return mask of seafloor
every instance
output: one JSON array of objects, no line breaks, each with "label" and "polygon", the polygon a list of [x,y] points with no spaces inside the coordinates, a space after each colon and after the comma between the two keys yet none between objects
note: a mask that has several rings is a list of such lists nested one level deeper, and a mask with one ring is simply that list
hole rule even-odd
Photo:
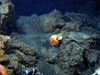
[{"label": "seafloor", "polygon": [[[83,9],[78,11],[77,13],[73,12],[67,12],[64,14],[58,10],[56,10],[56,9],[49,13],[43,14],[39,16],[37,14],[33,14],[30,16],[22,16],[16,17],[15,15],[14,6],[11,2],[10,0],[0,0],[1,5],[0,6],[0,63],[4,66],[7,71],[8,75],[25,75],[25,70],[36,66],[38,67],[38,72],[41,74],[33,74],[36,75],[92,75],[96,69],[100,67],[100,9],[96,7],[92,7],[87,10]],[[49,40],[50,37],[55,34],[55,35],[59,33],[62,33],[63,38],[58,45],[52,45]]]}]

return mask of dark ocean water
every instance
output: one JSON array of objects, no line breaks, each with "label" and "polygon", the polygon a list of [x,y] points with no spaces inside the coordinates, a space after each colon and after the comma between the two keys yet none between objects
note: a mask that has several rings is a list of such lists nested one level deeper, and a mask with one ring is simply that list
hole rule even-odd
[{"label": "dark ocean water", "polygon": [[34,13],[38,14],[39,15],[43,14],[48,13],[55,9],[59,10],[63,13],[68,12],[76,12],[83,7],[84,7],[85,4],[90,1],[98,1],[96,0],[12,0],[15,5],[15,8],[17,15],[30,15]]}]

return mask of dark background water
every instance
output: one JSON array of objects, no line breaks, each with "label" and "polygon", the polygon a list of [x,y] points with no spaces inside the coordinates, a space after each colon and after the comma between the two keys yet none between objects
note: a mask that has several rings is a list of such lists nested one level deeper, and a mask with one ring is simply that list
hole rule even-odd
[{"label": "dark background water", "polygon": [[99,1],[97,0],[12,0],[15,5],[15,8],[17,15],[30,15],[34,13],[38,14],[39,15],[43,14],[48,13],[55,9],[59,10],[63,13],[68,12],[66,11],[71,12],[77,12],[82,6],[83,8],[85,4],[90,1]]}]

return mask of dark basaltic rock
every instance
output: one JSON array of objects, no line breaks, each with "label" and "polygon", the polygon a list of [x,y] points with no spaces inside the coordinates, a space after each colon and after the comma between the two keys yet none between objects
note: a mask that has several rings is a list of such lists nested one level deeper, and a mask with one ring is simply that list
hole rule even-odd
[{"label": "dark basaltic rock", "polygon": [[[16,71],[15,74],[15,75],[18,74],[23,74],[23,71],[29,67],[30,66],[34,66],[37,60],[38,56],[37,52],[36,54],[36,48],[35,50],[32,46],[26,45],[23,41],[13,38],[7,42],[6,46],[7,52],[9,55],[9,64],[7,66],[9,70],[9,68],[13,69],[13,72]],[[19,67],[19,63],[22,67],[23,64],[23,70],[22,70],[20,69],[22,68],[18,69]]]},{"label": "dark basaltic rock", "polygon": [[[57,55],[57,56],[49,58],[47,58],[47,61],[51,64],[55,64],[59,66],[61,70],[63,70],[64,73],[66,73],[66,75],[73,75],[77,74],[81,75],[84,70],[89,69],[92,67],[96,67],[92,65],[98,64],[99,66],[100,59],[98,59],[100,52],[100,47],[98,47],[98,46],[100,42],[96,42],[99,41],[100,41],[100,37],[99,33],[100,34],[99,30],[95,28],[93,24],[93,20],[92,20],[87,16],[82,14],[70,13],[66,13],[65,17],[70,19],[70,22],[66,22],[65,26],[62,27],[61,31],[64,37],[61,44],[60,45],[59,51]],[[80,65],[81,67],[83,64],[84,69],[81,69]],[[92,70],[91,71],[92,73]]]},{"label": "dark basaltic rock", "polygon": [[[35,14],[34,14],[30,16],[25,17],[27,16],[20,16],[20,17],[17,21],[17,27],[19,27],[19,30],[24,33],[30,33],[35,30],[35,31],[48,32],[53,32],[56,28],[60,28],[65,25],[65,21],[61,18],[63,18],[63,16],[60,11],[56,10],[52,11],[52,12],[48,14],[44,14],[39,16]],[[30,30],[31,31],[28,30],[29,28]]]},{"label": "dark basaltic rock", "polygon": [[[94,22],[90,17],[84,14],[74,13],[66,13],[65,15],[61,15],[61,14],[59,11],[55,10],[54,11],[48,14],[43,14],[45,15],[38,16],[34,14],[30,16],[25,17],[25,16],[19,18],[17,22],[17,25],[21,33],[16,35],[16,33],[12,33],[12,39],[8,41],[6,48],[9,55],[10,61],[8,68],[11,68],[15,70],[15,71],[18,70],[18,74],[22,74],[22,72],[21,68],[23,67],[23,70],[35,64],[36,62],[43,63],[43,65],[41,65],[41,68],[44,68],[49,70],[53,69],[54,70],[53,73],[58,75],[80,75],[85,73],[86,74],[91,70],[91,73],[94,72],[89,68],[93,67],[94,70],[96,64],[99,65],[100,61],[99,55],[100,51],[99,42],[100,44],[100,33],[96,26],[95,28]],[[51,44],[50,44],[49,40],[50,36],[59,32],[62,33],[63,37],[63,40],[61,40],[59,45],[55,46]],[[46,59],[46,61],[36,59],[38,58],[38,54],[40,58]],[[50,73],[49,72],[45,73],[43,70],[43,74],[45,75]],[[43,33],[45,32],[53,32],[51,33]],[[46,64],[48,64],[48,67],[44,66]],[[50,65],[53,65],[53,67],[50,67]],[[16,65],[14,64],[15,62],[16,64]],[[20,64],[20,68],[19,66]],[[54,68],[55,66],[55,70]],[[61,74],[60,72],[61,70]],[[13,59],[14,58],[16,59]],[[48,68],[49,67],[51,68]]]}]

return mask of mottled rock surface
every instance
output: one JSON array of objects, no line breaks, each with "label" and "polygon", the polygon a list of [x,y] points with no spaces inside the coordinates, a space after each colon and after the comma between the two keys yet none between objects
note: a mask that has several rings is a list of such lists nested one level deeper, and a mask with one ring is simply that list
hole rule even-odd
[{"label": "mottled rock surface", "polygon": [[[21,16],[17,21],[17,26],[19,29],[18,33],[13,33],[11,34],[12,38],[6,45],[7,53],[9,53],[10,62],[8,66],[8,68],[10,68],[18,72],[15,74],[23,74],[22,71],[29,67],[31,67],[36,64],[40,67],[40,72],[41,72],[45,75],[82,75],[87,74],[85,75],[92,74],[94,69],[97,68],[97,64],[99,67],[100,63],[100,57],[99,59],[100,49],[99,45],[100,43],[100,33],[97,27],[97,25],[96,27],[93,19],[92,19],[88,16],[84,14],[74,13],[65,13],[65,15],[62,15],[59,11],[55,10],[53,12],[44,15],[38,16],[34,14],[30,16],[24,17],[26,16]],[[61,40],[60,44],[56,46],[50,44],[49,40],[50,36],[58,33],[62,33],[63,37],[63,40]],[[46,71],[43,71],[48,69],[49,71],[50,72]],[[39,58],[41,59],[36,59]]]},{"label": "mottled rock surface", "polygon": [[[30,16],[21,16],[16,20],[16,24],[15,26],[15,21],[14,6],[11,1],[12,0],[0,0],[1,5],[0,6],[0,64],[3,64],[5,67],[7,71],[8,75],[25,75],[25,70],[36,65],[37,64],[39,68],[39,71],[45,75],[92,75],[92,74],[96,68],[97,69],[100,65],[100,30],[99,21],[100,23],[99,11],[97,12],[93,12],[93,15],[96,15],[95,18],[91,18],[91,17],[84,14],[77,13],[71,12],[66,12],[63,16],[60,11],[56,10],[52,11],[51,13],[45,14],[39,16],[35,14],[34,14]],[[52,45],[49,41],[50,36],[54,34],[59,34],[57,33],[62,33],[64,38],[61,40],[59,45]],[[8,42],[9,36],[1,35],[1,33],[4,34],[10,34],[11,36],[11,38]],[[88,10],[90,10],[89,7]],[[15,28],[16,26],[16,30]]]},{"label": "mottled rock surface", "polygon": [[[17,41],[13,40],[15,43],[13,43],[13,42],[9,44],[9,47],[13,47],[14,45],[15,49],[17,47],[15,46],[20,47],[15,50],[15,53],[16,55],[21,57],[19,61],[21,61],[21,64],[27,64],[30,66],[31,66],[31,61],[33,60],[29,60],[32,50],[31,52],[30,48],[29,46],[34,46],[36,52],[40,55],[38,56],[44,60],[37,60],[37,65],[41,65],[40,70],[45,75],[53,74],[56,75],[74,75],[89,74],[93,73],[93,69],[97,66],[95,65],[99,65],[100,61],[99,55],[100,53],[100,49],[99,45],[100,41],[100,33],[93,19],[92,19],[88,16],[84,14],[76,13],[65,13],[65,15],[62,15],[59,11],[55,10],[53,12],[39,16],[33,14],[33,15],[25,17],[23,16],[18,19],[17,24],[18,27],[20,31],[20,34],[18,34],[12,33],[13,38],[14,36],[18,39],[20,39],[19,41],[23,41],[21,43],[17,44],[16,43]],[[64,38],[63,39],[59,45],[55,46],[50,44],[49,40],[50,36],[58,33],[62,33]],[[45,70],[47,69],[51,71],[49,72],[44,72],[44,68]],[[26,46],[23,50],[23,45],[24,45]],[[27,62],[25,63],[23,62],[27,60]],[[52,32],[53,33],[48,33],[48,32]],[[30,53],[27,52],[29,51],[30,49]],[[28,46],[24,44],[28,44]],[[53,69],[54,71],[50,70]],[[28,55],[29,57],[29,58],[27,57]],[[26,57],[26,59],[23,58]],[[28,62],[30,62],[29,65]],[[52,67],[49,66],[52,65]],[[47,68],[48,65],[49,68]],[[12,43],[13,45],[11,45]],[[28,49],[28,51],[26,50]],[[27,53],[25,53],[26,51]],[[41,64],[42,62],[42,66]],[[47,66],[45,66],[46,64]],[[44,33],[45,32],[47,33]],[[34,57],[34,54],[33,55]],[[53,73],[50,73],[51,72]]]},{"label": "mottled rock surface", "polygon": [[1,35],[0,33],[0,63],[6,61],[8,61],[8,56],[9,55],[5,54],[5,49],[4,51],[5,45],[5,44],[10,38],[10,36]]},{"label": "mottled rock surface", "polygon": [[14,24],[14,16],[15,18],[14,10],[14,6],[11,1],[12,0],[0,0],[1,5],[0,6],[0,33],[7,34],[11,33],[12,30],[13,32]]},{"label": "mottled rock surface", "polygon": [[[88,16],[84,14],[76,13],[65,13],[65,15],[62,15],[60,11],[56,10],[55,10],[51,12],[51,13],[38,16],[39,15],[34,14],[30,16],[21,16],[16,22],[16,26],[19,31],[17,32],[12,32],[11,35],[12,38],[6,43],[5,48],[6,52],[8,55],[9,59],[9,63],[7,63],[8,72],[9,71],[11,71],[13,75],[15,71],[15,75],[24,75],[23,70],[24,72],[26,68],[33,67],[36,63],[40,68],[40,72],[41,72],[45,75],[78,75],[91,74],[96,67],[100,65],[100,56],[99,58],[100,52],[100,46],[99,48],[100,40],[100,31],[97,29],[100,29],[96,26],[95,25],[94,20],[92,19]],[[58,33],[62,33],[63,37],[64,37],[63,40],[61,40],[59,45],[52,45],[49,41],[50,36]],[[50,70],[48,71],[45,70]]]},{"label": "mottled rock surface", "polygon": [[[35,48],[26,44],[22,41],[14,38],[11,39],[11,41],[10,39],[6,45],[7,52],[9,55],[10,60],[9,58],[9,64],[6,66],[9,68],[15,70],[13,71],[17,70],[18,71],[14,73],[16,74],[23,74],[23,70],[24,72],[25,70],[26,69],[30,66],[34,66],[37,60],[38,55],[37,54],[35,49],[33,49]],[[21,70],[21,67],[23,65],[23,69]],[[20,69],[18,69],[19,67],[20,67]],[[20,66],[18,65],[22,65]]]},{"label": "mottled rock surface", "polygon": [[[67,74],[65,75],[73,75],[77,74],[81,75],[83,71],[91,66],[92,68],[94,63],[94,65],[97,64],[99,61],[100,63],[100,59],[98,59],[98,57],[100,53],[100,49],[99,45],[100,41],[100,37],[99,33],[100,34],[99,30],[94,27],[93,22],[88,16],[81,14],[71,13],[67,13],[69,14],[65,14],[65,19],[67,18],[65,26],[63,26],[61,32],[62,32],[64,37],[61,44],[60,43],[60,47],[59,50],[60,48],[58,55],[56,57],[52,57],[46,60],[49,62],[49,63],[58,65],[61,69],[62,70]],[[71,22],[67,22],[68,18],[70,21]],[[85,68],[81,69],[81,67],[82,66]]]},{"label": "mottled rock surface", "polygon": [[[30,16],[25,17],[27,16],[20,16],[20,17],[17,21],[17,27],[19,27],[19,29],[21,32],[22,34],[22,32],[25,33],[31,33],[33,31],[50,32],[52,32],[57,28],[58,28],[62,27],[65,23],[66,22],[62,19],[63,17],[63,15],[59,12],[61,11],[55,10],[50,13],[48,14],[45,14],[38,16],[34,14]],[[28,30],[29,28],[30,30],[31,31]]]}]

